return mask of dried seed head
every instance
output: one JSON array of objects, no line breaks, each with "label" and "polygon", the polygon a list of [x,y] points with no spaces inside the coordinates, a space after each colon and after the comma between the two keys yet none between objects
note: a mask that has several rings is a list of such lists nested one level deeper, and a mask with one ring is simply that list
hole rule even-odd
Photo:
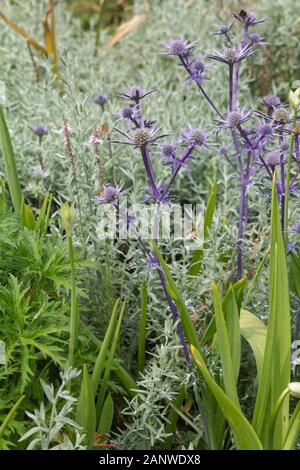
[{"label": "dried seed head", "polygon": [[273,120],[278,124],[283,125],[288,123],[290,119],[290,114],[288,110],[282,107],[281,108],[275,109],[273,115]]},{"label": "dried seed head", "polygon": [[141,147],[146,144],[148,143],[151,138],[151,132],[149,129],[145,128],[139,128],[135,130],[134,130],[132,134],[132,141],[135,147]]},{"label": "dried seed head", "polygon": [[236,48],[232,47],[225,50],[224,50],[223,54],[224,58],[228,63],[233,64],[237,62],[239,58],[239,56],[238,52]]}]

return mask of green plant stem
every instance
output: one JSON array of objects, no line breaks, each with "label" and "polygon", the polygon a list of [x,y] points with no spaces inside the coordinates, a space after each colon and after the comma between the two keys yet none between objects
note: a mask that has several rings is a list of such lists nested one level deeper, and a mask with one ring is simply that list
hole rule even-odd
[{"label": "green plant stem", "polygon": [[[287,168],[285,184],[285,196],[284,217],[284,234],[283,232],[285,242],[285,246],[287,247],[288,241],[288,231],[287,233],[288,226],[288,214],[289,192],[290,178],[291,166],[293,150],[295,139],[295,134],[292,132],[289,152],[287,164]],[[294,128],[296,126],[297,110],[294,110],[293,123]]]},{"label": "green plant stem", "polygon": [[22,402],[25,398],[25,395],[22,395],[19,399],[11,409],[4,419],[0,427],[0,437],[1,439],[6,429],[13,418],[17,410]]},{"label": "green plant stem", "polygon": [[78,316],[77,301],[76,284],[75,261],[74,256],[72,236],[68,234],[69,254],[70,258],[71,274],[71,305],[70,328],[69,351],[68,358],[69,366],[73,368],[74,358],[74,353],[76,346],[77,342],[78,330]]},{"label": "green plant stem", "polygon": [[289,389],[288,387],[284,389],[284,390],[279,397],[276,403],[272,414],[270,426],[270,434],[269,432],[270,440],[271,440],[274,434],[275,427],[277,418],[282,405],[286,397],[289,393]]},{"label": "green plant stem", "polygon": [[141,312],[140,325],[139,334],[138,357],[138,368],[139,372],[143,372],[145,365],[145,353],[146,331],[147,308],[147,287],[145,281],[141,287]]}]

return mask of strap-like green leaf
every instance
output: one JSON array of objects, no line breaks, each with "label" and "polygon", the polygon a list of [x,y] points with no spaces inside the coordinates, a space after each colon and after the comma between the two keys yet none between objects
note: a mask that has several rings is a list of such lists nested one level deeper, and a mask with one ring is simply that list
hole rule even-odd
[{"label": "strap-like green leaf", "polygon": [[240,328],[242,336],[244,337],[251,347],[254,354],[255,359],[257,368],[257,373],[259,379],[261,376],[262,365],[264,356],[265,344],[267,332],[267,328],[263,322],[256,316],[247,310],[241,309],[240,318]]},{"label": "strap-like green leaf", "polygon": [[4,167],[10,193],[15,211],[20,213],[21,207],[21,201],[22,201],[20,185],[18,176],[17,171],[15,157],[13,147],[8,129],[4,115],[3,108],[0,103],[0,141],[4,162]]},{"label": "strap-like green leaf", "polygon": [[194,359],[197,364],[200,371],[208,386],[214,395],[232,430],[237,448],[239,450],[263,450],[262,445],[257,435],[251,425],[242,413],[239,407],[231,400],[217,383],[212,378],[201,356],[200,352],[191,345],[191,349]]}]

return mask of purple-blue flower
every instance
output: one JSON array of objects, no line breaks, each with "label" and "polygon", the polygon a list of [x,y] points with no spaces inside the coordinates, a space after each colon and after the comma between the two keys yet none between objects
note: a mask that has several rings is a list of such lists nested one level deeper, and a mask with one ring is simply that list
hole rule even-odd
[{"label": "purple-blue flower", "polygon": [[216,51],[207,55],[207,58],[224,63],[228,65],[232,65],[240,62],[244,59],[248,58],[253,55],[257,51],[253,50],[251,43],[243,47],[234,47],[224,48],[222,52]]},{"label": "purple-blue flower", "polygon": [[181,135],[182,137],[183,142],[189,146],[190,147],[198,148],[203,146],[207,143],[209,134],[202,129],[203,128],[197,127],[199,128],[194,128],[189,124],[187,129],[183,130]]},{"label": "purple-blue flower", "polygon": [[232,12],[231,15],[232,16],[244,25],[248,27],[253,26],[260,25],[266,22],[267,20],[265,19],[257,20],[255,13],[250,11],[241,10],[239,13]]},{"label": "purple-blue flower", "polygon": [[30,125],[31,130],[39,137],[42,137],[48,134],[49,130],[49,129],[48,125],[44,124],[41,124],[37,125]]},{"label": "purple-blue flower", "polygon": [[115,203],[119,197],[121,193],[121,188],[114,186],[110,184],[105,184],[100,187],[97,191],[97,193],[95,199],[96,204],[100,204]]},{"label": "purple-blue flower", "polygon": [[156,90],[152,90],[148,92],[144,91],[140,86],[136,85],[134,85],[123,93],[119,93],[116,95],[120,98],[128,100],[137,103],[142,99],[155,91]]},{"label": "purple-blue flower", "polygon": [[94,103],[103,107],[107,102],[109,98],[107,94],[103,93],[100,93],[100,94],[94,97],[93,100]]},{"label": "purple-blue flower", "polygon": [[165,44],[165,50],[163,54],[176,56],[179,57],[187,57],[193,52],[194,48],[194,43],[190,43],[187,41],[181,38],[176,38],[178,39],[173,39],[169,41],[169,42]]},{"label": "purple-blue flower", "polygon": [[242,110],[235,110],[237,111],[232,111],[228,113],[226,117],[220,121],[220,127],[223,128],[231,129],[236,128],[240,126],[244,123],[250,118],[252,114],[252,110],[248,111]]}]

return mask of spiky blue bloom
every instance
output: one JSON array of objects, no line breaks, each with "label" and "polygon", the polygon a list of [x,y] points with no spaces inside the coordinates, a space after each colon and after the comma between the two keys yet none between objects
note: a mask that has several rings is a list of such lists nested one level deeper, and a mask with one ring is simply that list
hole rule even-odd
[{"label": "spiky blue bloom", "polygon": [[34,133],[39,137],[42,137],[48,134],[49,130],[49,129],[48,125],[44,124],[40,124],[38,125],[31,125],[29,126]]},{"label": "spiky blue bloom", "polygon": [[122,93],[118,93],[117,96],[120,98],[128,100],[137,103],[142,99],[147,96],[153,93],[156,90],[152,90],[148,92],[144,91],[141,87],[137,85],[133,85],[133,86],[129,88],[129,89]]},{"label": "spiky blue bloom", "polygon": [[228,113],[226,117],[220,121],[220,123],[219,127],[224,128],[231,129],[236,128],[240,126],[244,123],[250,118],[252,114],[252,110],[247,111],[243,110],[235,110],[237,111],[232,111]]},{"label": "spiky blue bloom", "polygon": [[195,48],[194,43],[190,43],[182,38],[176,38],[178,39],[173,39],[169,41],[169,42],[165,44],[165,50],[163,54],[175,56],[180,57],[188,57],[193,52],[194,48]]},{"label": "spiky blue bloom", "polygon": [[215,51],[211,54],[207,54],[207,58],[224,63],[228,65],[232,65],[241,62],[241,61],[250,57],[256,52],[253,48],[251,44],[247,44],[246,46],[242,47],[234,47],[224,48],[222,52]]},{"label": "spiky blue bloom", "polygon": [[93,98],[93,102],[98,105],[103,106],[106,104],[109,99],[108,95],[105,93],[100,93],[100,94],[96,96]]},{"label": "spiky blue bloom", "polygon": [[266,19],[257,20],[255,13],[250,11],[241,10],[239,13],[231,12],[231,16],[232,16],[244,25],[248,27],[250,27],[263,24],[268,20]]},{"label": "spiky blue bloom", "polygon": [[189,146],[190,147],[198,148],[203,146],[207,143],[209,134],[199,127],[200,128],[194,128],[189,124],[187,129],[183,130],[181,135],[183,142]]},{"label": "spiky blue bloom", "polygon": [[102,204],[115,203],[118,199],[121,193],[121,188],[109,184],[107,185],[103,185],[98,189],[97,194],[95,198],[95,202],[98,204]]}]

